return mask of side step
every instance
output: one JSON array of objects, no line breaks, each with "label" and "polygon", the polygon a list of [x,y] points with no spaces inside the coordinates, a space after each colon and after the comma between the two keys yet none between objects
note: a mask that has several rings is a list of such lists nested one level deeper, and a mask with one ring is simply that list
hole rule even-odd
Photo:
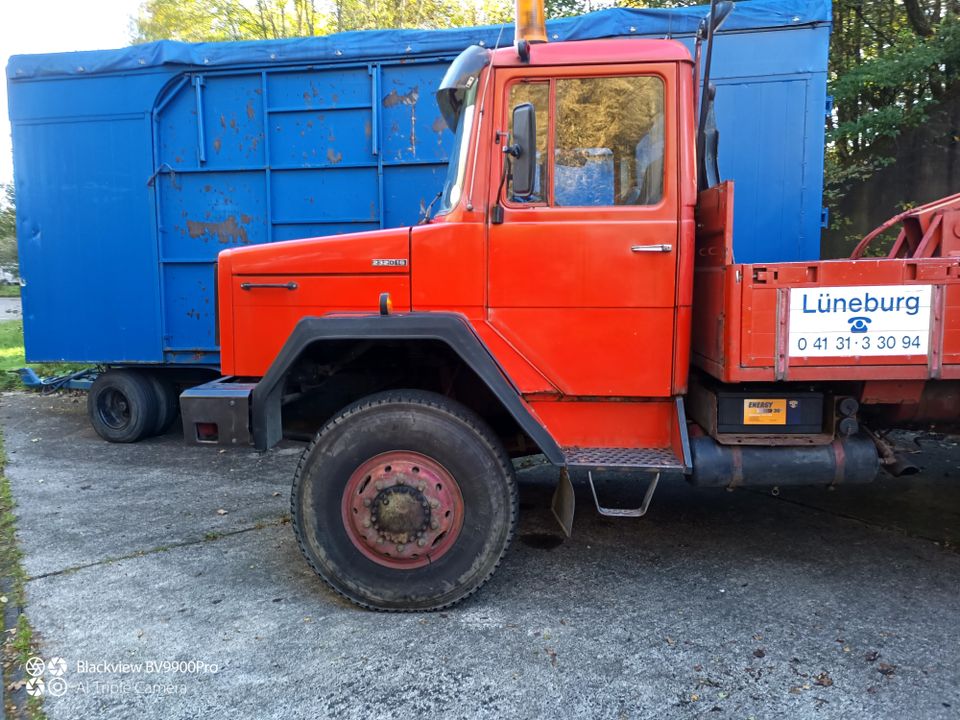
[{"label": "side step", "polygon": [[[661,472],[689,472],[691,468],[688,442],[684,431],[682,438],[684,459],[678,458],[671,448],[609,448],[561,447],[566,463],[560,474],[560,478],[551,503],[554,516],[566,536],[571,537],[575,505],[574,491],[567,468],[586,469],[592,496],[598,513],[610,517],[641,517],[646,514],[660,478]],[[631,486],[638,482],[635,475],[641,473],[650,476],[641,505],[637,508],[611,508],[601,504],[592,474],[594,470],[628,471],[633,477],[628,481]]]},{"label": "side step", "polygon": [[599,448],[566,447],[561,448],[568,466],[583,468],[621,470],[643,470],[655,472],[668,471],[685,472],[688,465],[675,455],[671,448]]},{"label": "side step", "polygon": [[650,504],[650,502],[659,482],[660,474],[658,473],[654,474],[647,488],[641,506],[636,509],[623,509],[609,508],[601,506],[595,487],[592,476],[592,472],[588,472],[588,479],[596,507],[598,512],[602,515],[610,517],[641,517],[646,514]]}]

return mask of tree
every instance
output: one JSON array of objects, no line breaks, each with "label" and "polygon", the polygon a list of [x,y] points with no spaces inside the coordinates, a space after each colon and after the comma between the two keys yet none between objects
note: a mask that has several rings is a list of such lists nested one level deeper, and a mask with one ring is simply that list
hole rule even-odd
[{"label": "tree", "polygon": [[14,188],[12,184],[0,184],[0,268],[16,273],[17,269],[16,218]]},{"label": "tree", "polygon": [[[830,90],[835,102],[834,114],[828,120],[825,199],[832,216],[831,229],[836,237],[853,230],[845,244],[857,239],[862,228],[854,228],[854,218],[844,214],[844,199],[876,174],[896,161],[898,144],[903,134],[923,125],[932,113],[947,100],[956,97],[960,79],[960,3],[955,0],[882,0],[874,2],[863,0],[834,0],[830,69]],[[915,195],[901,200],[905,205],[919,198]],[[892,214],[896,208],[889,208],[886,214]]]},{"label": "tree", "polygon": [[196,42],[205,41],[306,37],[359,29],[422,28],[430,29],[505,22],[513,16],[509,0],[475,0],[469,3],[460,3],[449,0],[333,0],[329,3],[319,3],[315,0],[144,0],[132,25],[133,42],[141,42],[168,39]]}]

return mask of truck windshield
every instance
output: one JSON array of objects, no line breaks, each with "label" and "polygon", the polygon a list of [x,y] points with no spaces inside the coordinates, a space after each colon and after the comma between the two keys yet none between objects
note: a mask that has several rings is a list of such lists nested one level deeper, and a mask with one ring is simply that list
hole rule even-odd
[{"label": "truck windshield", "polygon": [[450,155],[448,169],[441,199],[441,204],[437,214],[449,212],[459,201],[462,195],[468,148],[474,117],[478,82],[474,82],[464,95],[457,119],[454,144]]}]

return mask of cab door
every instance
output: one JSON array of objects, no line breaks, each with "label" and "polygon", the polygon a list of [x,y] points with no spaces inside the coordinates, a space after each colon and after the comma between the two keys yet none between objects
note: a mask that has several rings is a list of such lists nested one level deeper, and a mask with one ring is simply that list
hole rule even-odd
[{"label": "cab door", "polygon": [[[488,322],[532,362],[566,396],[657,398],[670,396],[675,336],[678,218],[676,67],[667,63],[594,67],[544,68],[509,68],[497,72],[495,112],[500,132],[509,132],[513,106],[526,101],[535,105],[537,128],[537,170],[534,195],[523,199],[513,197],[511,183],[491,182],[490,206],[499,201],[503,208],[503,222],[488,225]],[[502,157],[494,162],[494,180],[500,179]]]}]

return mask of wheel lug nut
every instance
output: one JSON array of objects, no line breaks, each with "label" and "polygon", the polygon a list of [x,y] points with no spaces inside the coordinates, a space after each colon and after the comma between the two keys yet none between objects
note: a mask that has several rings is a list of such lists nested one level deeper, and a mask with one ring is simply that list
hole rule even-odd
[{"label": "wheel lug nut", "polygon": [[395,482],[396,485],[404,485],[404,483],[403,479],[398,477]]},{"label": "wheel lug nut", "polygon": [[375,488],[378,490],[382,490],[383,488],[383,483],[379,481],[375,484]]},{"label": "wheel lug nut", "polygon": [[369,528],[371,524],[369,520],[364,520],[363,523],[363,527],[365,528]]},{"label": "wheel lug nut", "polygon": [[370,507],[371,503],[370,499],[369,498],[365,498],[364,497],[363,502],[364,507]]},{"label": "wheel lug nut", "polygon": [[430,506],[433,508],[438,508],[440,504],[438,500],[434,499],[430,501]]},{"label": "wheel lug nut", "polygon": [[421,539],[417,541],[417,545],[420,547],[426,546],[425,545],[427,540]]},{"label": "wheel lug nut", "polygon": [[424,491],[426,486],[425,483],[422,482],[417,486],[419,491],[422,492]]},{"label": "wheel lug nut", "polygon": [[436,521],[432,521],[431,524],[431,529],[435,530],[439,528],[439,523]]},{"label": "wheel lug nut", "polygon": [[402,552],[404,551],[405,547],[404,545],[397,545],[396,548],[397,552],[403,553]]},{"label": "wheel lug nut", "polygon": [[384,544],[385,541],[383,537],[381,536],[377,538],[377,543],[380,544]]}]

